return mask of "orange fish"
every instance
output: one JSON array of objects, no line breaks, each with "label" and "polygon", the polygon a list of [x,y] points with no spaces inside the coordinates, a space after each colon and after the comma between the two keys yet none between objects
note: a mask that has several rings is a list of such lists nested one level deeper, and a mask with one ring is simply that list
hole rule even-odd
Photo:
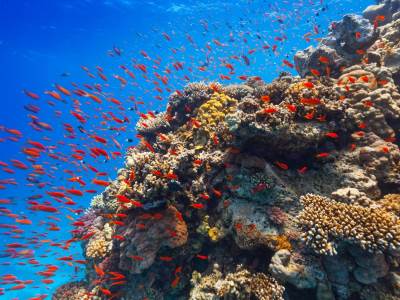
[{"label": "orange fish", "polygon": [[268,102],[272,99],[269,98],[271,97],[267,95],[263,95],[262,97],[261,95],[261,100],[264,102]]},{"label": "orange fish", "polygon": [[31,225],[32,223],[32,221],[28,219],[17,219],[16,222],[20,224],[27,225]]},{"label": "orange fish", "polygon": [[97,179],[93,179],[92,182],[94,184],[106,187],[110,185],[111,184],[107,181]]},{"label": "orange fish", "polygon": [[171,286],[172,288],[176,288],[179,283],[180,279],[179,275],[178,277],[177,275],[174,280],[171,282]]}]

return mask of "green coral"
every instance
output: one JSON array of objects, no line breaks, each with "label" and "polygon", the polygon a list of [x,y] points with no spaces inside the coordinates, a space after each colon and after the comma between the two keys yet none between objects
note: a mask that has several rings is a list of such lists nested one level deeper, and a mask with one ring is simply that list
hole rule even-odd
[{"label": "green coral", "polygon": [[208,233],[211,228],[208,222],[209,220],[209,216],[207,215],[205,215],[201,223],[197,229],[196,232],[204,236],[208,236]]}]

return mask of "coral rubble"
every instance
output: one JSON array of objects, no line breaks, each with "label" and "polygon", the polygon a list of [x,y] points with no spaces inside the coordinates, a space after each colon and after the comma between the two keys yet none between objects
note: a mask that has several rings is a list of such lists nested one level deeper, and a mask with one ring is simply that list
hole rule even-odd
[{"label": "coral rubble", "polygon": [[[103,193],[94,197],[90,207],[80,221],[84,224],[74,231],[74,241],[81,241],[87,263],[86,282],[64,284],[58,290],[52,299],[108,299],[108,293],[125,300],[164,299],[399,299],[400,273],[400,99],[400,26],[399,1],[386,0],[365,10],[364,16],[348,15],[331,27],[329,35],[317,46],[298,52],[294,58],[300,76],[285,74],[268,84],[256,77],[250,78],[243,84],[223,86],[217,83],[191,83],[183,91],[171,94],[166,112],[142,115],[136,127],[141,136],[140,145],[127,151],[125,165]],[[119,284],[109,276],[110,272],[124,274]]]}]

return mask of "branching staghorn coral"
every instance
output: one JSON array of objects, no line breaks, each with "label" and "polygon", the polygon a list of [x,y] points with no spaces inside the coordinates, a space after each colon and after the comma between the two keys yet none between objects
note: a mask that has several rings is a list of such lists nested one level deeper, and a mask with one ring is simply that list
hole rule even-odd
[{"label": "branching staghorn coral", "polygon": [[394,215],[379,208],[368,208],[357,205],[351,205],[337,202],[328,198],[311,194],[308,194],[299,198],[304,208],[298,216],[298,222],[304,231],[303,238],[306,243],[317,252],[321,254],[330,255],[336,254],[335,242],[345,241],[359,245],[363,249],[372,252],[392,250],[400,250],[400,220]]}]

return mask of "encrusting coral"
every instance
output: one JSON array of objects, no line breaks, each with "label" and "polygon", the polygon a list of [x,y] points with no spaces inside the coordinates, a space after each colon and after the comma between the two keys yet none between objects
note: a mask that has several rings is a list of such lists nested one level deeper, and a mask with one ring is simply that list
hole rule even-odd
[{"label": "encrusting coral", "polygon": [[[172,93],[165,112],[141,114],[136,126],[140,142],[126,151],[125,164],[103,193],[94,197],[90,208],[78,219],[70,242],[81,242],[87,263],[86,282],[71,283],[69,293],[67,285],[60,287],[53,299],[75,300],[83,292],[92,294],[91,299],[108,299],[105,288],[118,299],[131,300],[156,299],[202,300],[217,299],[375,299],[394,299],[398,296],[400,256],[400,155],[398,139],[400,135],[400,60],[397,54],[400,50],[400,22],[398,0],[386,0],[377,6],[368,8],[364,17],[348,15],[331,27],[329,35],[318,45],[296,54],[295,61],[300,77],[284,73],[268,84],[257,77],[248,77],[243,83],[224,86],[214,82],[189,83],[183,90]],[[102,273],[118,272],[125,277],[119,285]],[[375,17],[383,12],[386,20],[375,23]],[[362,38],[355,38],[358,31]]]}]

